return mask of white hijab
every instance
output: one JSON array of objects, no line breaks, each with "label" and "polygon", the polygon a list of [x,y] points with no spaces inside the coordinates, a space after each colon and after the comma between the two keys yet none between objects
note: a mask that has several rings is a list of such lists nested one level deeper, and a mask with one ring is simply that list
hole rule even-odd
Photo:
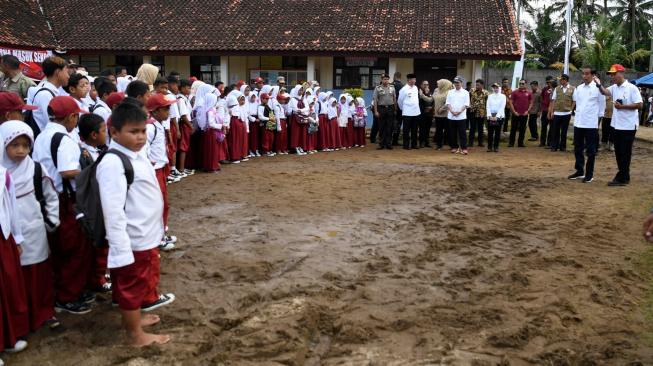
[{"label": "white hijab", "polygon": [[195,104],[192,110],[200,112],[200,108],[204,105],[205,96],[212,93],[215,94],[216,88],[208,84],[203,83],[198,85],[195,96]]},{"label": "white hijab", "polygon": [[365,103],[364,99],[361,97],[357,97],[356,100],[358,103],[360,108],[361,106],[364,110],[366,106]]},{"label": "white hijab", "polygon": [[299,93],[299,91],[302,87],[302,85],[297,85],[291,90],[290,95],[290,97],[293,98],[298,99],[300,98]]},{"label": "white hijab", "polygon": [[117,91],[120,92],[125,92],[126,89],[129,84],[133,79],[133,76],[129,75],[125,77],[118,77],[117,80]]},{"label": "white hijab", "polygon": [[[218,99],[218,94],[210,92],[203,96],[203,100],[201,103],[200,109],[197,114],[198,126],[201,130],[206,130],[208,127],[208,112],[217,105]],[[216,118],[221,118],[217,114],[216,112]]]},{"label": "white hijab", "polygon": [[[33,146],[34,141],[32,129],[26,123],[14,120],[3,123],[0,127],[0,136],[2,136],[3,149],[2,166],[10,172],[15,189],[17,197],[21,197],[34,191],[33,176],[34,178],[34,162],[30,156],[28,156],[20,162],[16,163],[7,156],[5,152],[8,145],[19,136],[27,136],[30,142],[30,147]],[[44,170],[43,175],[47,175]]]},{"label": "white hijab", "polygon": [[[18,215],[16,211],[16,199],[15,190],[12,179],[4,165],[0,165],[0,227],[5,240],[8,240],[11,235],[13,235],[15,240],[19,245],[23,240],[21,227],[18,221]],[[4,161],[5,150],[3,147],[0,151],[0,161]],[[9,121],[2,124],[6,124],[12,121]],[[0,140],[2,136],[0,132]]]}]

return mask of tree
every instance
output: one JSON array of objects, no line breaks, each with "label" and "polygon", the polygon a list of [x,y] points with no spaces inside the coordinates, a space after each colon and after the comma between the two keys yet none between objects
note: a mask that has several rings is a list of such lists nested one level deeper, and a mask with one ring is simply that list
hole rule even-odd
[{"label": "tree", "polygon": [[650,51],[639,48],[631,53],[622,41],[622,25],[614,23],[602,16],[597,19],[597,26],[593,40],[583,40],[581,46],[573,56],[577,63],[591,66],[597,70],[608,70],[611,64],[619,63],[634,69],[638,61],[644,60],[650,55]]},{"label": "tree", "polygon": [[532,13],[536,26],[526,32],[526,47],[529,54],[535,54],[540,56],[538,60],[547,66],[563,59],[564,55],[564,25],[554,21],[553,17],[555,10],[552,6],[547,7],[545,6],[541,11]]},{"label": "tree", "polygon": [[653,7],[653,0],[614,0],[615,5],[609,8],[613,13],[614,19],[625,19],[624,23],[627,27],[623,27],[622,32],[624,36],[624,40],[629,44],[631,52],[635,52],[638,47],[648,47],[648,41],[651,33],[651,22]]},{"label": "tree", "polygon": [[[596,0],[574,0],[572,11],[572,18],[574,21],[572,25],[578,29],[578,34],[580,39],[586,39],[588,35],[588,31],[592,29],[592,26],[597,16],[601,14],[604,10],[604,6],[600,5]],[[555,0],[551,6],[554,12],[561,15],[565,13],[567,8],[568,0]],[[604,0],[604,4],[606,4],[608,0]]]}]

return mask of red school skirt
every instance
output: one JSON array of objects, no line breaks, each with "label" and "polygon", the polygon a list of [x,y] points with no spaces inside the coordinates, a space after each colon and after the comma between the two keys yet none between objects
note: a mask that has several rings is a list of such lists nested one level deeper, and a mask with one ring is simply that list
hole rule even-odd
[{"label": "red school skirt", "polygon": [[22,269],[20,263],[20,258],[16,244],[12,236],[6,240],[0,229],[0,327],[2,331],[0,333],[0,352],[7,348],[12,348],[20,337],[26,336],[30,332],[29,312],[29,308]]},{"label": "red school skirt", "polygon": [[288,151],[288,136],[287,123],[287,119],[281,119],[280,121],[281,127],[281,131],[277,131],[275,135],[275,149],[277,153],[284,153]]},{"label": "red school skirt", "polygon": [[332,118],[332,119],[328,121],[330,137],[330,143],[329,147],[333,149],[340,148],[342,147],[341,135],[340,130],[338,123],[337,118]]},{"label": "red school skirt", "polygon": [[[213,172],[214,171],[220,170],[220,155],[219,150],[220,148],[219,143],[217,140],[218,130],[209,128],[204,131],[202,135],[203,156],[202,170]],[[223,143],[224,146],[224,140]]]},{"label": "red school skirt", "polygon": [[317,143],[317,149],[322,150],[326,149],[330,147],[330,124],[327,119],[327,115],[323,114],[319,114],[319,128],[317,134],[318,134]]},{"label": "red school skirt", "polygon": [[254,122],[249,122],[249,128],[248,141],[249,151],[254,153],[260,149],[260,142],[261,130],[260,125],[258,121]]},{"label": "red school skirt", "polygon": [[307,150],[307,124],[302,124],[298,123],[298,119],[296,115],[292,114],[290,118],[291,127],[290,130],[290,148],[294,149],[298,147]]},{"label": "red school skirt", "polygon": [[231,117],[230,129],[227,135],[227,139],[229,155],[231,160],[240,160],[246,157],[248,153],[247,138],[248,138],[245,125],[241,120],[236,117]]},{"label": "red school skirt", "polygon": [[50,258],[42,262],[22,267],[29,311],[29,318],[30,330],[33,332],[40,328],[48,320],[54,317],[54,285],[52,268]]}]

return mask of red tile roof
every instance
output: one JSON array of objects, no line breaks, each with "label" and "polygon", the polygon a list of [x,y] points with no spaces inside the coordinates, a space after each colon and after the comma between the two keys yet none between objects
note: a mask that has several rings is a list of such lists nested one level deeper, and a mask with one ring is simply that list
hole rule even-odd
[{"label": "red tile roof", "polygon": [[118,51],[152,53],[252,53],[348,55],[355,54],[383,54],[399,56],[490,58],[514,59],[519,57],[519,40],[510,0],[378,0],[356,1],[328,0],[119,0],[40,0],[62,46],[70,51],[91,52]]},{"label": "red tile roof", "polygon": [[0,13],[0,45],[3,46],[26,48],[55,49],[57,45],[49,28],[45,18],[40,9],[36,0],[1,0]]}]

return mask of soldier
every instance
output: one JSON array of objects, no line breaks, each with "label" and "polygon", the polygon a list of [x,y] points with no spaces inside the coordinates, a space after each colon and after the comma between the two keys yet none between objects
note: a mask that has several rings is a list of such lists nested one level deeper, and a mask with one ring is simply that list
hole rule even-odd
[{"label": "soldier", "polygon": [[[398,141],[401,132],[402,122],[402,114],[401,110],[397,109],[395,114],[396,122],[393,128],[392,145],[395,146],[399,146]],[[402,76],[400,72],[394,72],[394,79],[393,84],[395,91],[395,100],[398,100],[399,95],[399,91],[404,87],[401,81]]]},{"label": "soldier", "polygon": [[27,96],[27,92],[29,88],[36,85],[33,81],[23,74],[20,69],[21,64],[18,58],[12,55],[3,55],[0,67],[6,78],[0,86],[0,90],[2,90],[16,93],[24,100]]},{"label": "soldier", "polygon": [[396,97],[396,91],[394,85],[389,83],[390,77],[386,74],[382,74],[382,83],[375,88],[373,96],[373,102],[374,114],[378,121],[379,126],[380,140],[378,150],[386,149],[391,150],[392,148],[392,136],[394,128],[395,113],[397,112]]}]

